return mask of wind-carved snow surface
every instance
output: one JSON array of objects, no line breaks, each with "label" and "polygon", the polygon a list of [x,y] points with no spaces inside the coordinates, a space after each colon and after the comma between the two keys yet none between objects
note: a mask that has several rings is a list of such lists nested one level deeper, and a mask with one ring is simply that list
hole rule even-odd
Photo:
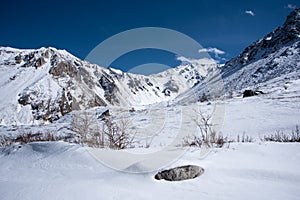
[{"label": "wind-carved snow surface", "polygon": [[300,194],[298,187],[300,180],[299,166],[300,162],[299,152],[300,144],[278,144],[274,143],[250,144],[232,144],[230,148],[218,149],[212,152],[204,159],[199,159],[199,149],[191,149],[178,161],[174,163],[169,167],[187,164],[195,164],[204,167],[205,173],[197,179],[180,182],[174,182],[158,181],[154,179],[155,172],[144,174],[131,174],[119,172],[104,166],[92,157],[85,148],[58,142],[56,143],[34,143],[23,146],[16,151],[8,155],[0,154],[0,196],[1,200],[20,199],[52,199],[68,199],[77,200],[88,199],[92,200],[101,199],[159,199],[163,198],[174,199],[239,199],[270,199],[279,200],[284,199],[297,200]]}]

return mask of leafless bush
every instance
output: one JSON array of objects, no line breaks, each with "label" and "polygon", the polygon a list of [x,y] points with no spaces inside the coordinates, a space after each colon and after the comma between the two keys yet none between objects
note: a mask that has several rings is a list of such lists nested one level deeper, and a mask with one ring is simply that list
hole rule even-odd
[{"label": "leafless bush", "polygon": [[212,129],[212,125],[211,120],[212,115],[205,115],[201,112],[197,112],[198,116],[198,118],[196,119],[194,119],[194,121],[198,127],[200,131],[200,136],[197,137],[202,140],[200,141],[205,142],[209,145],[210,140],[214,137],[215,133]]},{"label": "leafless bush", "polygon": [[238,135],[237,134],[237,138],[236,142],[241,143],[239,142],[244,143],[251,143],[255,141],[253,137],[250,136],[245,134],[244,132],[242,136]]},{"label": "leafless bush", "polygon": [[195,136],[188,136],[183,138],[183,142],[182,144],[183,146],[187,146],[192,147],[192,146],[197,147],[201,147],[203,143],[203,140],[201,138],[194,135]]},{"label": "leafless bush", "polygon": [[109,145],[108,146],[113,149],[123,149],[132,147],[135,135],[135,134],[129,131],[130,129],[130,121],[128,120],[123,119],[118,122],[113,122],[110,118],[106,118],[104,122],[104,127],[102,130],[103,132],[107,137]]},{"label": "leafless bush", "polygon": [[268,135],[269,136],[265,136],[260,140],[264,141],[279,142],[300,142],[300,133],[299,126],[295,126],[297,127],[289,133],[285,133],[282,131],[278,131],[274,134]]},{"label": "leafless bush", "polygon": [[82,111],[82,112],[73,114],[71,125],[72,129],[75,133],[79,135],[81,144],[88,144],[88,146],[95,146],[100,145],[104,142],[100,141],[99,140],[98,135],[100,131],[98,130],[99,128],[96,116],[86,111]]},{"label": "leafless bush", "polygon": [[209,147],[214,147],[221,148],[225,145],[224,144],[233,142],[232,140],[228,140],[228,138],[222,136],[224,135],[220,134],[219,135],[212,137],[211,137],[209,141],[207,141],[203,140],[203,137],[195,136],[188,136],[184,138],[183,137],[183,141],[182,145],[185,146],[186,146],[193,147],[191,146],[198,147],[202,147],[202,145],[205,145]]},{"label": "leafless bush", "polygon": [[[209,147],[216,147],[220,148],[224,146],[224,144],[226,144],[231,145],[229,144],[235,141],[226,137],[225,137],[220,133],[217,134],[215,130],[213,129],[212,118],[212,114],[208,115],[206,115],[201,112],[197,112],[198,118],[199,119],[194,119],[194,121],[198,127],[200,131],[199,130],[200,134],[198,135],[188,136],[184,138],[183,139],[183,146],[195,146],[200,147],[203,145],[205,145]],[[254,139],[244,133],[241,138],[238,134],[237,138],[237,142],[254,142]]]},{"label": "leafless bush", "polygon": [[91,114],[86,111],[82,111],[84,112],[78,113],[73,115],[72,125],[72,129],[75,133],[79,135],[80,137],[81,144],[86,145],[92,147],[101,148],[108,147],[114,149],[123,149],[132,147],[134,139],[135,134],[130,131],[130,120],[121,119],[120,121],[116,122],[112,120],[112,117],[107,116],[100,122],[97,120],[96,115]]},{"label": "leafless bush", "polygon": [[199,129],[199,134],[194,135],[183,138],[183,142],[182,145],[185,146],[193,146],[202,147],[200,146],[205,145],[208,147],[218,147],[222,148],[225,143],[229,143],[232,141],[229,141],[227,137],[225,137],[220,133],[215,133],[217,132],[213,129],[212,118],[212,114],[208,115],[206,115],[201,112],[196,111],[198,117],[197,119],[193,119]]},{"label": "leafless bush", "polygon": [[26,144],[34,142],[56,141],[64,141],[69,142],[76,143],[76,140],[71,140],[69,139],[73,136],[61,136],[57,135],[50,131],[47,130],[43,132],[38,132],[26,131],[22,132],[16,136],[15,137],[11,136],[6,136],[4,135],[0,136],[0,147],[4,147],[9,146],[15,143]]},{"label": "leafless bush", "polygon": [[11,137],[3,135],[0,135],[0,147],[4,147],[9,146],[14,143],[14,141]]},{"label": "leafless bush", "polygon": [[[193,136],[193,142],[191,142],[197,145],[197,146],[201,146],[204,144],[210,147],[216,146],[221,148],[228,139],[224,137],[223,136],[220,132],[218,135],[214,129],[213,130],[212,118],[212,114],[208,114],[206,115],[199,111],[198,113],[197,111],[198,118],[194,120],[200,131],[200,135],[198,136]],[[189,139],[186,140],[190,140],[190,137]]]},{"label": "leafless bush", "polygon": [[226,142],[227,143],[229,144],[233,141],[232,140],[228,140],[228,139],[227,137],[223,137],[223,135],[219,134],[213,142],[213,144],[215,144],[218,148],[222,148]]}]

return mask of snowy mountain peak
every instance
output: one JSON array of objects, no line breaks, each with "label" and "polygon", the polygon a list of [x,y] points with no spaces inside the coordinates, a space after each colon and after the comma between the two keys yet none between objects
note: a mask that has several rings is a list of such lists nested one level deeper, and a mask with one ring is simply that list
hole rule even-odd
[{"label": "snowy mountain peak", "polygon": [[1,77],[0,86],[0,90],[2,94],[7,94],[0,97],[0,107],[2,114],[0,124],[26,124],[35,122],[36,120],[51,121],[56,120],[75,109],[85,109],[100,106],[114,105],[121,106],[146,105],[173,99],[180,94],[200,83],[208,73],[208,71],[213,70],[216,64],[202,62],[201,65],[188,64],[153,75],[147,76],[137,74],[125,73],[119,70],[110,68],[105,68],[79,59],[64,50],[58,50],[52,47],[36,49],[26,49],[24,50],[7,47],[0,47],[0,73]]},{"label": "snowy mountain peak", "polygon": [[283,26],[284,28],[285,26],[286,30],[288,30],[292,31],[295,35],[299,34],[300,18],[300,8],[298,8],[296,9],[288,15],[288,16]]},{"label": "snowy mountain peak", "polygon": [[[288,16],[284,24],[249,46],[238,56],[228,61],[223,67],[219,67],[219,73],[215,73],[216,71],[210,72],[208,77],[205,77],[203,81],[190,91],[180,95],[179,101],[185,103],[197,100],[204,94],[210,93],[207,89],[207,85],[213,85],[213,83],[220,83],[225,89],[225,93],[231,96],[233,92],[238,93],[247,88],[259,88],[263,87],[268,88],[272,85],[282,85],[282,89],[285,83],[300,78],[300,9],[296,9]],[[224,93],[220,93],[221,97]]]},{"label": "snowy mountain peak", "polygon": [[51,121],[56,120],[75,109],[86,109],[94,107],[111,105],[120,106],[128,106],[145,105],[177,99],[179,103],[183,102],[198,101],[202,94],[212,89],[204,86],[208,83],[217,84],[221,79],[228,91],[234,91],[249,87],[256,87],[260,84],[266,84],[275,79],[285,82],[287,80],[299,78],[300,60],[300,24],[299,15],[300,9],[296,9],[287,18],[283,25],[248,47],[238,56],[230,60],[222,67],[211,59],[194,60],[181,57],[182,65],[157,74],[146,76],[137,74],[125,73],[116,69],[102,67],[79,59],[64,50],[58,50],[52,47],[36,49],[27,49],[23,50],[6,47],[0,47],[0,92],[5,95],[0,96],[0,124],[31,124],[40,121]]},{"label": "snowy mountain peak", "polygon": [[249,46],[237,57],[232,59],[226,63],[223,69],[224,73],[224,78],[234,73],[238,70],[243,66],[250,64],[264,58],[282,48],[290,45],[300,40],[300,21],[299,17],[300,9],[296,9],[288,16],[283,26],[279,27],[261,39],[255,42]]},{"label": "snowy mountain peak", "polygon": [[232,91],[248,87],[259,87],[266,86],[270,84],[278,84],[283,85],[288,81],[298,79],[300,75],[300,9],[296,9],[287,17],[284,24],[268,34],[248,47],[236,58],[232,59],[226,63],[223,69],[223,78],[225,81],[227,90]]}]

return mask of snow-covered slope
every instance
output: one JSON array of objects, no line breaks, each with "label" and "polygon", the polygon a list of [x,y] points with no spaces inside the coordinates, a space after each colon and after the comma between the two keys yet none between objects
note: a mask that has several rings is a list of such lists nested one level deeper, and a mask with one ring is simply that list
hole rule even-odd
[{"label": "snow-covered slope", "polygon": [[36,120],[52,121],[56,120],[72,110],[100,106],[113,105],[122,106],[145,105],[173,99],[179,94],[196,85],[208,74],[206,70],[218,65],[210,62],[206,65],[204,62],[201,66],[183,65],[155,75],[147,76],[121,72],[120,70],[104,68],[81,60],[63,50],[58,50],[54,48],[43,48],[35,50],[23,50],[6,47],[0,47],[0,93],[3,94],[0,98],[0,124],[27,124],[36,123]]},{"label": "snow-covered slope", "polygon": [[[249,46],[238,56],[225,63],[225,65],[209,74],[202,82],[195,87],[179,96],[177,101],[186,103],[197,100],[205,93],[212,96],[217,95],[221,96],[227,93],[239,93],[246,88],[257,89],[263,86],[269,86],[273,84],[276,79],[276,85],[281,84],[282,87],[290,81],[300,79],[300,9],[296,9],[288,16],[284,24],[261,39]],[[217,91],[211,91],[215,89]]]},{"label": "snow-covered slope", "polygon": [[293,80],[300,78],[300,9],[295,9],[287,18],[284,24],[261,39],[255,42],[244,50],[239,56],[226,63],[222,70],[222,76],[225,81],[226,89],[233,90],[239,90],[243,88],[255,86],[275,78],[289,74],[291,74],[289,78]]}]

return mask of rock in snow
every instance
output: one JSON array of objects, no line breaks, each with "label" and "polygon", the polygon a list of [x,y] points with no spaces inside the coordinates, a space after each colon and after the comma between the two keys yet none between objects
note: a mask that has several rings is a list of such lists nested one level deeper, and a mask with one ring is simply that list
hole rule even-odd
[{"label": "rock in snow", "polygon": [[164,179],[168,181],[180,181],[184,180],[193,179],[203,174],[204,173],[204,169],[201,167],[194,165],[185,165],[187,166],[182,166],[159,172],[155,175],[155,179],[159,180]]}]

